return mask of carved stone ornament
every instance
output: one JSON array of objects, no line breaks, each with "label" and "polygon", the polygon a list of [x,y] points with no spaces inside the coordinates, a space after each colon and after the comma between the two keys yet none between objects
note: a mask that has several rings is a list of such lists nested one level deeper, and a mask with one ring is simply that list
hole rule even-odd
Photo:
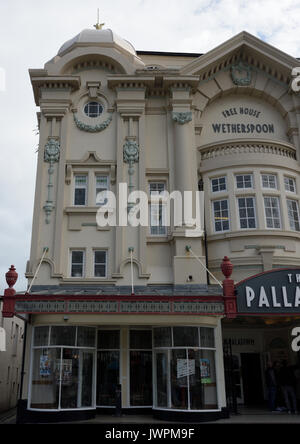
[{"label": "carved stone ornament", "polygon": [[245,63],[241,61],[238,62],[238,63],[231,66],[231,77],[234,84],[240,86],[246,86],[250,84],[251,82],[251,70],[250,66]]},{"label": "carved stone ornament", "polygon": [[[123,161],[129,165],[128,171],[129,179],[129,183],[128,187],[130,192],[133,190],[134,186],[132,182],[132,177],[134,173],[134,169],[133,166],[134,164],[139,162],[139,146],[136,140],[128,138],[124,144],[123,147]],[[129,211],[131,207],[129,203],[128,208]]]},{"label": "carved stone ornament", "polygon": [[46,223],[49,224],[50,222],[50,215],[54,208],[54,204],[52,198],[52,194],[51,192],[53,187],[52,178],[54,173],[54,169],[53,164],[58,162],[60,157],[60,145],[59,140],[53,138],[49,138],[49,139],[45,146],[44,155],[44,161],[49,163],[48,174],[49,178],[47,188],[48,186],[48,196],[45,204],[43,208],[46,214]]},{"label": "carved stone ornament", "polygon": [[123,159],[125,163],[132,164],[137,163],[139,160],[139,147],[136,141],[128,138],[123,146]]},{"label": "carved stone ornament", "polygon": [[60,144],[58,140],[53,138],[50,138],[46,144],[45,146],[44,157],[44,161],[50,163],[54,163],[59,161],[60,155]]},{"label": "carved stone ornament", "polygon": [[112,120],[112,113],[110,113],[109,117],[103,122],[99,124],[92,126],[94,125],[90,125],[86,124],[78,119],[75,113],[74,114],[74,121],[78,129],[82,131],[93,133],[100,132],[104,130],[108,127]]},{"label": "carved stone ornament", "polygon": [[172,115],[172,119],[179,124],[183,125],[184,124],[189,122],[192,121],[192,113],[191,111],[185,112],[174,112],[173,110]]}]

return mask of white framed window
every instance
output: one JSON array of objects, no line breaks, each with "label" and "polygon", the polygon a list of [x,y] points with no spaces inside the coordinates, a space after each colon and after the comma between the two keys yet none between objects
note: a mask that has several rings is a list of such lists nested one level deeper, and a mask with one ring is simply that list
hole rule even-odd
[{"label": "white framed window", "polygon": [[157,236],[164,236],[167,234],[166,217],[166,212],[167,208],[162,199],[157,203],[151,202],[151,194],[156,196],[162,193],[166,190],[166,186],[164,182],[149,182],[150,200],[150,212],[149,210],[150,216],[150,234]]},{"label": "white framed window", "polygon": [[99,116],[103,113],[103,105],[100,103],[96,101],[90,101],[92,102],[88,102],[84,107],[84,112],[87,116],[91,118],[95,118]]},{"label": "white framed window", "polygon": [[277,179],[276,175],[272,174],[262,174],[261,176],[262,184],[262,188],[273,189],[277,189]]},{"label": "white framed window", "polygon": [[72,250],[71,253],[71,277],[78,277],[76,278],[84,277],[85,259],[85,251],[83,250]]},{"label": "white framed window", "polygon": [[228,199],[224,199],[222,200],[217,200],[212,202],[213,210],[213,214],[214,226],[215,232],[229,231],[230,227],[229,204]]},{"label": "white framed window", "polygon": [[87,201],[87,196],[88,178],[87,174],[76,174],[74,177],[74,199],[73,203],[78,206],[82,206],[86,205]]},{"label": "white framed window", "polygon": [[214,192],[226,191],[227,189],[227,187],[226,176],[221,176],[223,177],[213,178],[211,180],[211,191]]},{"label": "white framed window", "polygon": [[284,183],[285,191],[292,192],[292,193],[296,193],[296,183],[294,178],[290,177],[284,177]]},{"label": "white framed window", "polygon": [[107,276],[107,251],[105,250],[95,250],[94,253],[94,277],[106,278]]},{"label": "white framed window", "polygon": [[238,203],[239,218],[240,224],[240,228],[243,229],[254,229],[257,227],[256,220],[255,197],[240,197],[237,199]]},{"label": "white framed window", "polygon": [[95,191],[96,199],[96,205],[101,205],[105,204],[107,200],[106,198],[100,197],[99,193],[106,191],[109,189],[109,179],[107,175],[104,175],[96,174],[95,180],[96,182],[96,187]]},{"label": "white framed window", "polygon": [[280,207],[279,198],[274,196],[265,196],[264,199],[265,212],[266,224],[267,228],[271,228],[280,229],[281,227],[281,222]]},{"label": "white framed window", "polygon": [[291,230],[300,231],[299,211],[298,201],[288,199],[287,202],[288,217]]},{"label": "white framed window", "polygon": [[239,174],[235,176],[236,180],[236,188],[239,189],[252,189],[253,187],[253,175],[251,174]]}]

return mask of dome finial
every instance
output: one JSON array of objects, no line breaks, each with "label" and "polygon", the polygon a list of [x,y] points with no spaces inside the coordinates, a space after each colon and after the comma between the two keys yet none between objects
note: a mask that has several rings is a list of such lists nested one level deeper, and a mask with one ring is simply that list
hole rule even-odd
[{"label": "dome finial", "polygon": [[97,10],[97,23],[94,25],[92,26],[94,26],[96,30],[101,30],[102,28],[105,24],[106,23],[99,23],[99,7]]}]

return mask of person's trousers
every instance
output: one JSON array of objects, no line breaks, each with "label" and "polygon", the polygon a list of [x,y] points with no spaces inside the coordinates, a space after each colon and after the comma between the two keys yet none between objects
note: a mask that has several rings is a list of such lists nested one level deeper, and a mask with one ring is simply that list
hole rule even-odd
[{"label": "person's trousers", "polygon": [[[293,410],[296,411],[297,411],[297,401],[295,391],[293,387],[294,386],[286,385],[282,387],[284,397],[286,406],[289,411]],[[290,401],[291,399],[291,403]]]},{"label": "person's trousers", "polygon": [[276,395],[277,391],[276,387],[269,387],[268,390],[268,402],[270,411],[274,411],[276,407],[275,403],[276,399]]}]

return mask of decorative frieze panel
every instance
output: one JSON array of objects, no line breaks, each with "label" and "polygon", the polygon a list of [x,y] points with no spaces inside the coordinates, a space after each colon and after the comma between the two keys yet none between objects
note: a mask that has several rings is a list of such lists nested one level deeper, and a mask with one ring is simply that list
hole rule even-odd
[{"label": "decorative frieze panel", "polygon": [[167,298],[151,300],[146,300],[142,297],[134,300],[129,300],[124,296],[123,301],[121,297],[113,301],[113,297],[108,299],[72,299],[58,300],[54,298],[38,299],[31,300],[27,297],[22,300],[16,300],[15,307],[15,313],[97,313],[128,314],[132,313],[139,314],[205,314],[220,315],[224,313],[224,304],[222,300],[215,302],[203,301],[199,298],[185,301],[181,297],[179,301]]}]

